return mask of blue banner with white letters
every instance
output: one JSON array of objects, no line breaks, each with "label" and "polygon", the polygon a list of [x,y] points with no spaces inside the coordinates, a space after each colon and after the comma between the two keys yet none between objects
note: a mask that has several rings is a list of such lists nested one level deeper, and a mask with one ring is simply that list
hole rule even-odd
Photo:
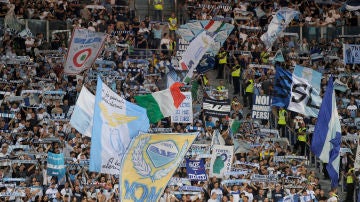
[{"label": "blue banner with white letters", "polygon": [[188,178],[189,179],[192,181],[205,181],[207,180],[207,176],[205,166],[204,159],[196,160],[186,159],[186,166]]}]

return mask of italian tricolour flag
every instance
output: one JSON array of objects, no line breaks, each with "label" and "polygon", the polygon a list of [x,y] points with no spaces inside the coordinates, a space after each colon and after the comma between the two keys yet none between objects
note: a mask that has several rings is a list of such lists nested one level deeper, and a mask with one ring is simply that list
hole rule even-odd
[{"label": "italian tricolour flag", "polygon": [[184,84],[179,82],[175,82],[170,88],[150,94],[145,95],[135,96],[136,103],[147,110],[147,115],[151,123],[156,123],[165,117],[173,115],[186,97],[181,91],[180,89]]}]

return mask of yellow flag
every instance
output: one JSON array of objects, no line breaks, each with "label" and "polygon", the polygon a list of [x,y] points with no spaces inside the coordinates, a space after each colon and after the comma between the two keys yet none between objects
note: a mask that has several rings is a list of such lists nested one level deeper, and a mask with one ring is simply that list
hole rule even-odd
[{"label": "yellow flag", "polygon": [[126,154],[123,159],[120,176],[120,197],[122,202],[151,202],[158,201],[162,194],[167,184],[174,172],[178,167],[197,135],[197,133],[180,134],[181,133],[161,134],[153,134],[143,133],[133,139]]}]

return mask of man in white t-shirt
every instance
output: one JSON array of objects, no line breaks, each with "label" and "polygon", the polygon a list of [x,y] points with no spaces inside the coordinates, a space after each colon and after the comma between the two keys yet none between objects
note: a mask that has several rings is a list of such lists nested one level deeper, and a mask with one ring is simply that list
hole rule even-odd
[{"label": "man in white t-shirt", "polygon": [[170,40],[167,33],[165,33],[164,32],[163,37],[160,42],[160,46],[163,47],[164,47],[165,44],[166,46],[166,48],[169,49],[170,47]]},{"label": "man in white t-shirt", "polygon": [[249,185],[246,190],[244,190],[245,197],[246,195],[248,197],[248,201],[251,202],[252,202],[254,198],[253,194],[253,190],[251,186],[250,188]]},{"label": "man in white t-shirt", "polygon": [[50,199],[55,199],[56,197],[57,192],[58,194],[58,189],[56,188],[56,184],[54,183],[52,183],[48,189],[47,189],[45,193]]},{"label": "man in white t-shirt", "polygon": [[217,195],[217,197],[219,200],[220,201],[223,195],[222,189],[219,187],[219,182],[215,182],[214,185],[214,187],[211,191],[211,197],[215,192]]},{"label": "man in white t-shirt", "polygon": [[329,196],[330,198],[326,201],[329,202],[338,202],[338,197],[334,191],[332,190],[330,191],[329,192]]},{"label": "man in white t-shirt", "polygon": [[210,199],[206,202],[219,202],[221,201],[217,198],[217,194],[214,192],[212,193]]},{"label": "man in white t-shirt", "polygon": [[236,185],[235,184],[232,188],[231,192],[230,190],[230,195],[234,196],[233,197],[233,201],[236,202],[240,201],[240,191],[238,186]]}]

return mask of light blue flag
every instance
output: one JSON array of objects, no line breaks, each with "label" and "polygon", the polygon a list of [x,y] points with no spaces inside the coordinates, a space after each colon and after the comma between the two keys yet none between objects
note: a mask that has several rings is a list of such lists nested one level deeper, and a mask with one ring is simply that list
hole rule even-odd
[{"label": "light blue flag", "polygon": [[282,31],[284,31],[288,24],[293,20],[296,15],[298,15],[298,11],[292,9],[290,8],[284,7],[279,9],[268,26],[267,32],[262,35],[261,39],[266,46],[267,49],[270,49]]},{"label": "light blue flag", "polygon": [[304,67],[300,65],[295,65],[295,68],[293,74],[294,74],[299,77],[302,78],[306,79],[312,86],[314,88],[319,92],[321,91],[321,84],[322,74],[310,68]]},{"label": "light blue flag", "polygon": [[121,160],[132,138],[138,135],[139,131],[147,131],[149,128],[149,120],[145,109],[122,98],[114,92],[98,78],[97,83],[93,121],[92,137],[92,141],[90,157],[90,164],[89,169],[92,171],[110,174],[119,174],[119,170],[121,165]]},{"label": "light blue flag", "polygon": [[336,104],[335,93],[333,83],[333,79],[334,78],[330,77],[327,87],[319,113],[312,140],[311,147],[312,152],[323,162],[327,164],[326,168],[328,172],[331,179],[331,184],[332,188],[336,188],[338,186],[339,174],[340,155],[341,133],[341,127]]},{"label": "light blue flag", "polygon": [[48,152],[47,163],[47,175],[52,176],[57,176],[59,180],[61,178],[66,175],[65,174],[66,168],[64,164],[64,157],[63,153],[57,154],[50,152]]},{"label": "light blue flag", "polygon": [[79,132],[83,135],[90,137],[91,137],[92,130],[92,126],[95,101],[95,96],[84,86],[83,86],[78,97],[74,110],[71,117],[70,122],[71,126],[73,127]]},{"label": "light blue flag", "polygon": [[273,60],[273,63],[278,62],[285,62],[285,60],[282,52],[280,48],[276,53]]},{"label": "light blue flag", "polygon": [[346,92],[349,88],[348,88],[347,84],[346,84],[342,82],[338,79],[337,78],[334,82],[334,89],[337,90],[338,90],[342,92]]}]

